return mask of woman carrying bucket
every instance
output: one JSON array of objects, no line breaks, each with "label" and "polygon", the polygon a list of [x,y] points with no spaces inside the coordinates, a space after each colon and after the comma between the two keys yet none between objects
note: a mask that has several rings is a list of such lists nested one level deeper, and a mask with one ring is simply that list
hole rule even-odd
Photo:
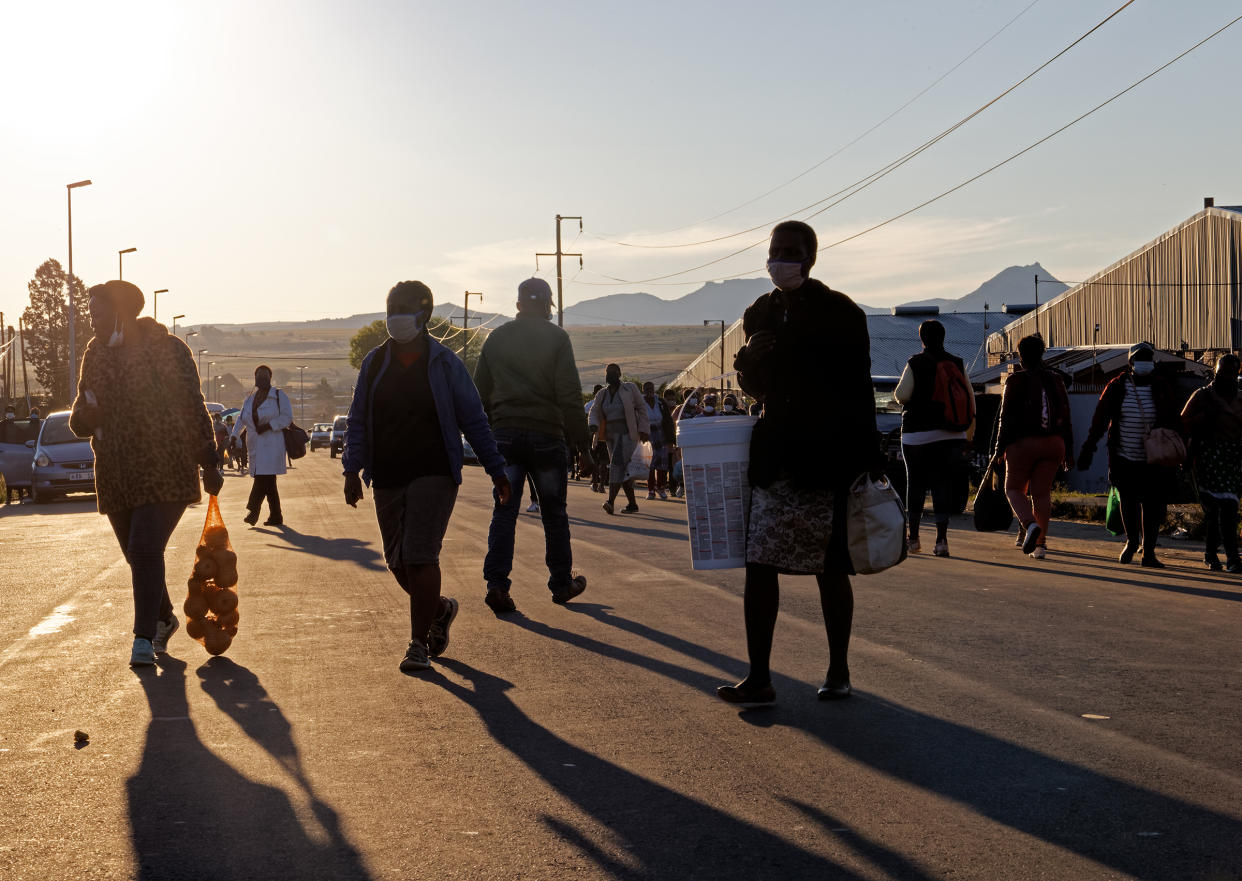
[{"label": "woman carrying bucket", "polygon": [[[742,389],[765,404],[751,436],[749,470],[752,497],[746,547],[744,611],[750,670],[744,681],[716,689],[719,697],[733,704],[762,705],[775,702],[769,660],[779,601],[778,574],[816,574],[829,644],[830,662],[825,681],[817,693],[822,701],[851,696],[848,650],[853,614],[852,574],[844,529],[846,490],[863,471],[878,479],[884,466],[877,435],[867,327],[864,312],[848,297],[809,277],[818,249],[815,232],[804,223],[789,220],[773,228],[767,267],[776,289],[758,299],[744,314],[743,327],[747,341],[734,362]],[[815,443],[821,465],[813,468],[794,467],[807,452],[809,442]],[[814,409],[803,406],[810,399],[820,403]]]}]

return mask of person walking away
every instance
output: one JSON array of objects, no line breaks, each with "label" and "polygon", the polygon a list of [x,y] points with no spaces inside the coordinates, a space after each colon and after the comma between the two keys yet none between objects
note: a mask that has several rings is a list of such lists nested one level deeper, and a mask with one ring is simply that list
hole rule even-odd
[{"label": "person walking away", "polygon": [[69,427],[79,437],[90,438],[95,461],[96,496],[99,513],[107,517],[130,569],[134,605],[133,640],[129,664],[136,667],[154,665],[156,653],[166,653],[168,641],[179,627],[166,584],[165,553],[168,542],[187,505],[200,501],[199,475],[208,494],[218,495],[223,485],[211,419],[207,412],[193,356],[185,343],[151,318],[137,318],[144,304],[143,293],[133,284],[116,280],[91,287],[87,293],[94,336],[83,353],[78,394],[72,406]]},{"label": "person walking away", "polygon": [[345,503],[355,508],[362,498],[364,481],[372,490],[386,565],[409,599],[411,640],[398,668],[408,674],[430,669],[430,657],[442,655],[448,648],[450,629],[460,606],[456,599],[443,596],[439,555],[455,504],[464,460],[463,433],[492,481],[498,498],[507,502],[512,491],[474,383],[461,359],[425,331],[434,307],[432,291],[420,281],[402,281],[389,290],[386,302],[386,326],[389,338],[369,352],[362,361],[347,418],[345,444],[342,456]]},{"label": "person walking away", "polygon": [[213,413],[212,418],[213,430],[215,438],[217,456],[221,464],[221,471],[228,456],[228,448],[230,436],[229,428],[225,425],[221,416],[219,413]]},{"label": "person walking away", "polygon": [[269,516],[264,526],[280,526],[284,523],[276,477],[286,474],[286,447],[282,430],[293,423],[292,406],[287,396],[272,387],[272,371],[267,365],[260,365],[254,372],[255,390],[245,399],[232,433],[236,438],[245,432],[249,467],[253,483],[247,504],[248,514],[243,519],[251,527],[257,523],[263,501],[267,500]]},{"label": "person walking away", "polygon": [[[606,439],[602,438],[596,439],[592,438],[589,442],[590,457],[592,461],[592,492],[606,493],[606,473],[609,464]],[[600,384],[596,384],[590,398],[585,402],[584,415],[588,417],[594,404],[595,398],[604,386]]]},{"label": "person walking away", "polygon": [[1189,442],[1189,452],[1197,490],[1204,515],[1206,542],[1204,561],[1210,570],[1219,571],[1223,568],[1216,551],[1223,545],[1225,556],[1224,568],[1231,573],[1242,572],[1238,549],[1238,517],[1239,495],[1242,490],[1242,397],[1238,393],[1239,357],[1231,353],[1222,356],[1217,362],[1212,382],[1192,394],[1181,414]]},{"label": "person walking away", "polygon": [[1058,472],[1072,467],[1073,434],[1068,398],[1061,376],[1043,365],[1045,346],[1041,337],[1031,334],[1018,342],[1021,369],[1009,377],[1003,390],[996,444],[993,455],[993,462],[1005,461],[1005,493],[1019,522],[1018,543],[1024,553],[1036,559],[1044,559],[1051,512],[1051,488]]},{"label": "person walking away", "polygon": [[661,499],[666,501],[669,495],[667,490],[670,448],[675,438],[675,427],[670,410],[662,397],[657,396],[654,384],[649,381],[643,384],[643,400],[647,409],[653,455],[648,475],[648,500]]},{"label": "person walking away", "polygon": [[907,471],[908,550],[911,554],[920,552],[919,528],[927,492],[931,490],[937,537],[933,549],[934,556],[949,557],[947,532],[953,505],[953,481],[960,473],[958,466],[966,442],[973,432],[975,411],[974,395],[962,359],[947,352],[944,346],[945,328],[938,320],[930,319],[920,324],[919,335],[924,349],[908,360],[893,394],[894,399],[903,406],[901,433],[902,452]]},{"label": "person walking away", "polygon": [[[509,482],[519,489],[528,478],[536,488],[545,541],[545,562],[549,572],[547,585],[554,603],[565,604],[585,591],[587,578],[573,573],[571,540],[567,510],[567,458],[570,444],[585,448],[589,441],[585,415],[581,406],[582,391],[569,334],[552,322],[552,291],[545,280],[530,277],[518,286],[517,317],[493,331],[484,343],[474,378],[490,419]],[[517,610],[510,592],[520,493],[508,499],[495,499],[483,572],[486,588],[485,603],[498,615]]]},{"label": "person walking away", "polygon": [[680,396],[673,389],[666,389],[663,397],[666,408],[670,415],[670,425],[672,433],[666,440],[666,444],[669,454],[669,465],[667,487],[668,493],[674,497],[681,497],[684,493],[682,476],[683,472],[681,461],[681,450],[677,443],[676,429],[680,408]]},{"label": "person walking away", "polygon": [[1119,557],[1120,564],[1130,564],[1141,545],[1142,551],[1141,565],[1150,568],[1165,568],[1156,553],[1159,531],[1164,521],[1175,478],[1175,468],[1147,462],[1145,439],[1153,428],[1181,429],[1181,418],[1171,381],[1156,371],[1154,346],[1141,341],[1130,348],[1127,368],[1107,384],[1098,401],[1089,431],[1079,456],[1079,469],[1089,468],[1100,439],[1107,435],[1110,483],[1117,489],[1127,541]]},{"label": "person walking away", "polygon": [[622,513],[636,513],[639,509],[636,501],[633,478],[627,476],[627,469],[638,443],[649,441],[650,425],[645,404],[638,388],[632,383],[622,383],[620,365],[610,363],[606,368],[606,386],[597,394],[589,418],[590,428],[607,441],[610,460],[608,500],[603,503],[603,509],[611,516],[614,512],[614,503],[619,492],[624,489],[628,504],[622,509]]},{"label": "person walking away", "polygon": [[[874,394],[870,373],[870,347],[865,314],[850,298],[809,276],[819,248],[814,231],[805,222],[787,221],[775,226],[770,240],[768,270],[776,289],[755,301],[743,314],[744,343],[735,360],[741,389],[766,405],[751,434],[749,480],[753,489],[746,546],[744,615],[750,670],[742,682],[717,688],[719,698],[734,704],[761,705],[776,701],[770,673],[770,654],[779,604],[779,573],[816,575],[829,646],[829,668],[817,695],[821,701],[848,698],[852,691],[848,659],[854,601],[849,576],[852,572],[844,526],[848,489],[861,474],[882,475],[884,463],[876,431]],[[793,466],[805,452],[809,441],[815,444],[824,463],[818,468],[797,469]],[[803,404],[810,399],[823,405],[808,409]]]}]

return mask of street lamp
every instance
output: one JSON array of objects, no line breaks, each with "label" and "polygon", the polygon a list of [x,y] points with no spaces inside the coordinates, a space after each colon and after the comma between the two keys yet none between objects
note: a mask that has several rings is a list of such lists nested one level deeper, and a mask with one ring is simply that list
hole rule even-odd
[{"label": "street lamp", "polygon": [[208,397],[210,389],[210,377],[213,367],[216,362],[209,361],[207,375],[203,377],[204,393],[204,398]]},{"label": "street lamp", "polygon": [[304,372],[307,367],[306,365],[301,365],[296,368],[300,373],[299,379],[300,381],[300,418],[303,424],[305,424],[305,420],[304,407],[305,403],[304,388]]},{"label": "street lamp", "polygon": [[92,181],[88,179],[72,183],[67,185],[68,223],[68,273],[66,282],[68,297],[69,357],[70,389],[70,400],[76,399],[78,372],[76,354],[76,336],[75,332],[76,318],[76,312],[73,300],[73,291],[72,287],[74,275],[73,269],[72,226],[72,189],[91,185]]},{"label": "street lamp", "polygon": [[198,369],[201,377],[203,372],[202,369],[202,356],[207,353],[208,349],[204,348],[198,350]]},{"label": "street lamp", "polygon": [[172,333],[175,337],[176,334],[176,324],[177,320],[185,317],[185,314],[181,314],[173,316]]},{"label": "street lamp", "polygon": [[127,253],[132,253],[137,251],[137,247],[131,247],[118,251],[118,280],[123,280],[123,255]]},{"label": "street lamp", "polygon": [[161,289],[153,291],[153,319],[158,320],[158,295],[161,293],[169,293],[168,289]]},{"label": "street lamp", "polygon": [[185,335],[185,340],[188,347],[190,337],[199,335],[198,332],[188,331]]},{"label": "street lamp", "polygon": [[[721,396],[723,396],[724,384],[724,361],[725,335],[726,321],[718,319],[708,319],[703,321],[703,326],[708,326],[714,323],[719,322],[721,330],[720,345],[720,370],[718,390]],[[722,406],[723,399],[719,402]]]}]

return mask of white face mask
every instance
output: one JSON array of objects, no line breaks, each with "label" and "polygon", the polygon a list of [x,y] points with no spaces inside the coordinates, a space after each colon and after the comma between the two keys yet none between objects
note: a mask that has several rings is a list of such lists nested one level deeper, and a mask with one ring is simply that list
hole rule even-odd
[{"label": "white face mask", "polygon": [[414,340],[424,329],[425,322],[423,312],[415,315],[407,314],[399,314],[391,315],[386,318],[386,329],[392,339],[399,343],[408,343]]},{"label": "white face mask", "polygon": [[697,406],[698,402],[697,398],[691,397],[693,398],[688,399],[687,404],[690,406]]},{"label": "white face mask", "polygon": [[108,347],[117,347],[123,343],[123,333],[118,317],[114,324],[114,330],[111,335],[107,344]]},{"label": "white face mask", "polygon": [[1136,376],[1143,377],[1149,376],[1154,372],[1155,366],[1154,362],[1150,361],[1138,361],[1133,363],[1132,370]]},{"label": "white face mask", "polygon": [[735,407],[731,404],[724,405],[724,412],[730,412],[734,411]]},{"label": "white face mask", "polygon": [[792,291],[798,289],[805,280],[802,275],[802,264],[793,262],[768,260],[767,269],[774,286],[783,291]]}]

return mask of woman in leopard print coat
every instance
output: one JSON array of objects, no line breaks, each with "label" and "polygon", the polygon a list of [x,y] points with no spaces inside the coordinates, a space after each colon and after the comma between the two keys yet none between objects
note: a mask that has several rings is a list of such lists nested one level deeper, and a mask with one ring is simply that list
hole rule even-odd
[{"label": "woman in leopard print coat", "polygon": [[198,469],[202,466],[204,486],[214,495],[222,485],[211,420],[206,411],[193,356],[185,344],[152,319],[137,317],[145,301],[138,287],[120,280],[90,288],[90,309],[95,335],[86,347],[82,361],[78,396],[74,403],[69,427],[80,437],[90,437],[95,457],[98,510],[108,517],[130,567],[135,609],[132,665],[153,664],[155,651],[166,651],[167,640],[178,627],[165,581],[164,549],[186,506],[200,499]]}]

